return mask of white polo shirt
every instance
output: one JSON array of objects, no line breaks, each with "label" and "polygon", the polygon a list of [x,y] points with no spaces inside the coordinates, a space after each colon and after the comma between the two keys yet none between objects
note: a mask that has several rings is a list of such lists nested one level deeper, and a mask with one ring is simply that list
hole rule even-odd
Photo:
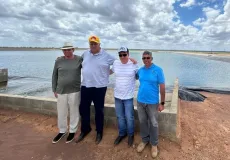
[{"label": "white polo shirt", "polygon": [[137,64],[133,64],[133,63],[130,59],[126,64],[122,64],[120,60],[115,60],[112,67],[112,71],[114,72],[115,76],[115,84],[114,93],[114,97],[117,98],[124,100],[126,99],[130,99],[134,97],[135,86],[135,82],[136,80],[135,76],[138,70],[138,66]]},{"label": "white polo shirt", "polygon": [[95,54],[92,54],[89,49],[85,51],[82,56],[83,57],[82,68],[82,74],[83,78],[82,83],[81,85],[87,87],[87,88],[92,87],[100,88],[103,87],[107,87],[108,83],[109,83],[110,67],[113,63],[115,59],[116,58],[112,56],[102,49],[101,49],[99,53]]}]

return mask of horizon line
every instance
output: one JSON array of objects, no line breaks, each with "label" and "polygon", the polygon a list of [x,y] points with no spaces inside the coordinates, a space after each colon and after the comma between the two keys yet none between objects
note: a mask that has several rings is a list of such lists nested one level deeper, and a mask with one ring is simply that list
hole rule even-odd
[{"label": "horizon line", "polygon": [[[133,48],[129,48],[129,50],[145,50],[160,51],[185,51],[200,52],[198,51],[207,52],[230,52],[230,51],[222,50],[194,50],[190,49],[186,50],[182,49],[158,49],[144,48],[146,49],[142,48],[137,49]],[[59,49],[62,47],[12,47],[0,46],[0,49]],[[90,48],[80,47],[73,47],[78,50],[83,49],[81,50],[85,49],[89,49]],[[104,48],[103,46],[103,49],[110,50],[117,50],[117,48]]]}]

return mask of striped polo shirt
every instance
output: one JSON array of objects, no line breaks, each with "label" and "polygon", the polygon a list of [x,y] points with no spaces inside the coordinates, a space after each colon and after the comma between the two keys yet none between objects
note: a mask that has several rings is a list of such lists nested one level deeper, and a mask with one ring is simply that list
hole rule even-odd
[{"label": "striped polo shirt", "polygon": [[112,71],[114,72],[115,76],[115,84],[114,93],[114,97],[117,98],[122,99],[120,100],[130,99],[134,97],[135,85],[136,78],[135,77],[136,73],[138,70],[138,66],[137,64],[133,64],[133,63],[130,59],[126,64],[122,64],[120,60],[115,60],[112,67]]}]

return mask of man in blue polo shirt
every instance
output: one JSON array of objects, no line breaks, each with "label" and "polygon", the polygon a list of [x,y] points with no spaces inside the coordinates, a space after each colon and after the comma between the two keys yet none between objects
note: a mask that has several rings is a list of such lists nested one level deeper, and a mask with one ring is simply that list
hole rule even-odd
[{"label": "man in blue polo shirt", "polygon": [[[144,65],[143,67],[138,70],[137,77],[139,78],[140,84],[137,99],[137,105],[138,115],[140,123],[140,133],[142,140],[142,142],[138,145],[137,150],[137,152],[142,152],[147,144],[149,143],[152,145],[151,154],[154,159],[157,155],[158,135],[158,111],[160,111],[164,110],[165,94],[165,83],[164,74],[162,69],[156,65],[152,63],[152,53],[148,51],[144,51],[142,57],[142,58]],[[159,91],[161,96],[160,98],[161,100],[159,104]]]}]

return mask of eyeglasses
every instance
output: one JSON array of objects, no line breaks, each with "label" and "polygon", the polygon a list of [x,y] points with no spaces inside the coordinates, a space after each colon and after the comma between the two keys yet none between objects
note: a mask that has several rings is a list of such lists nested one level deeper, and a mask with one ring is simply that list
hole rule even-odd
[{"label": "eyeglasses", "polygon": [[128,55],[126,54],[119,54],[119,57],[123,57],[121,56],[125,57]]},{"label": "eyeglasses", "polygon": [[152,58],[150,57],[143,57],[142,60],[148,59],[148,60]]}]

